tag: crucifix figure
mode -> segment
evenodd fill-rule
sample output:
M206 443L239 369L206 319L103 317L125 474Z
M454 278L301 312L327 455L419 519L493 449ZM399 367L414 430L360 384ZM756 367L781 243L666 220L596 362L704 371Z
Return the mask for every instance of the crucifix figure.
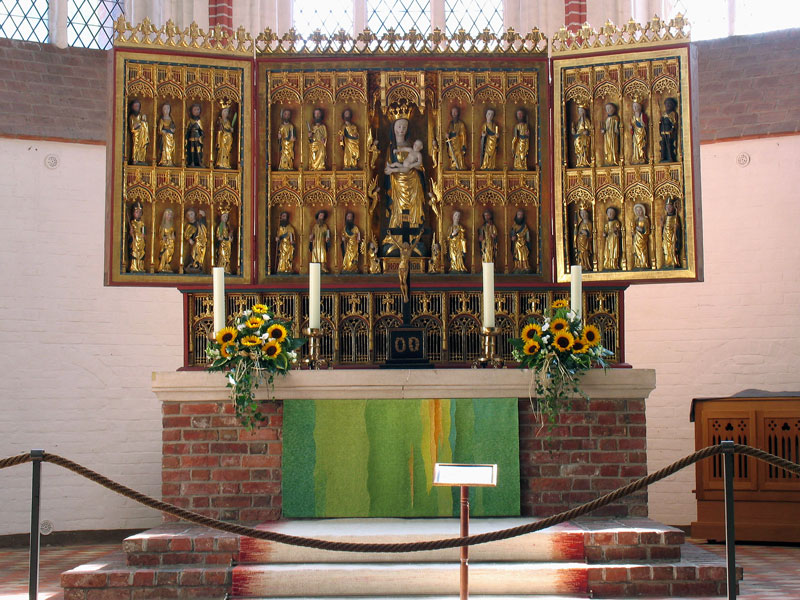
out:
M413 250L420 238L423 232L422 227L411 227L408 222L406 213L409 211L404 210L402 226L388 229L389 234L401 236L401 242L399 245L392 236L391 240L398 248L400 252L400 261L398 267L398 276L400 280L400 286L402 297L403 325L410 325L411 319L410 288L410 260Z

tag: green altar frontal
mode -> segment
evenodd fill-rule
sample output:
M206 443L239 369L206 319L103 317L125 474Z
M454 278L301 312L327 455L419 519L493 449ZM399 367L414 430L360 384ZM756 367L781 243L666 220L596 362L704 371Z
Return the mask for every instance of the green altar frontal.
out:
M511 516L520 514L520 484L518 407L516 398L408 399L298 400L286 401L284 408L283 452L283 516L290 518L313 517L430 517L459 515L458 488L432 487L433 467L435 462L498 463L498 486L494 488L474 488L470 490L471 513L475 516Z

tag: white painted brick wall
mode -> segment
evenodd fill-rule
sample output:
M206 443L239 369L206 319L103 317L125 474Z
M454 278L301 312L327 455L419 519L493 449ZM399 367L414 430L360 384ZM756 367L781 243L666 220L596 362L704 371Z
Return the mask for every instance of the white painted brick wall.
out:
M182 360L182 307L180 295L173 289L103 288L104 147L0 139L0 273L5 283L0 288L0 359L5 366L0 382L0 457L39 447L68 457L155 497L160 494L160 408L150 390L150 372L178 368ZM653 471L693 451L694 433L688 417L691 398L732 394L745 388L800 391L800 243L800 201L789 177L800 170L800 136L711 144L701 147L706 278L704 283L632 286L626 294L626 359L635 367L657 369L658 386L647 403L649 467ZM44 465L43 517L52 520L58 530L151 527L161 517L52 465ZM650 489L650 516L671 524L686 525L695 518L694 472L689 468ZM25 532L28 527L29 465L0 470L0 534ZM62 162L56 171L44 168L47 153L58 153ZM734 157L744 150L752 156L749 167L737 167Z
M654 471L694 451L694 425L688 421L692 398L726 396L749 388L773 391L800 391L800 382L800 218L800 199L793 181L800 169L800 135L702 145L701 151L705 261L704 283L631 286L626 293L626 360L635 367L657 369L657 386L647 402L649 471ZM696 518L695 472L691 467L650 488L650 517L674 525L687 525ZM736 165L736 155L746 151L752 159L746 168Z
M39 448L70 458L145 493L160 497L161 430L160 407L150 389L152 371L177 369L182 363L182 299L175 289L103 287L105 180L105 146L0 139L0 278L0 365L0 458ZM43 469L42 518L52 520L57 531L148 527L160 522L160 515L58 467L46 464ZM0 470L0 535L27 531L29 519L30 465ZM54 171L45 167L44 157L51 152L59 156L60 164Z

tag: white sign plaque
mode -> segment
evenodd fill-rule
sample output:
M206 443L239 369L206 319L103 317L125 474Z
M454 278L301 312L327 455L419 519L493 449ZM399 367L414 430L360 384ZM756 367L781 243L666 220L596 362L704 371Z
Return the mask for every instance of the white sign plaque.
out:
M445 463L436 463L434 467L434 471L433 486L479 486L492 487L497 485L497 464L467 464Z

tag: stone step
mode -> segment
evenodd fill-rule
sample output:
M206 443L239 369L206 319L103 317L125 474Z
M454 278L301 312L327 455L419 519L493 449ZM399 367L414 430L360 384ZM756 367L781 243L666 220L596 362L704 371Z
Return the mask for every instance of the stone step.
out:
M470 593L469 598L472 600L584 600L590 597L587 595L504 595L500 596L496 595L475 595ZM370 596L368 600L459 600L459 595L415 596L395 596ZM297 600L297 597L282 597L278 598L266 597L259 598L247 598L246 600ZM367 600L362 596L338 596L335 600ZM329 600L330 597L312 597L304 596L302 600ZM245 600L243 597L232 597L228 600Z
M680 560L680 546L686 540L683 531L647 519L589 519L566 523L544 530L504 540L472 546L469 554L472 560L552 562L583 560L598 562L622 560ZM332 519L326 520L272 522L257 528L291 535L335 541L397 543L458 537L459 523L457 519ZM239 564L272 563L374 562L433 562L458 560L460 550L456 548L443 550L407 553L373 553L335 552L305 548L250 538L241 538L238 560ZM521 518L471 519L470 534L477 534L515 527L529 523L531 519Z
M337 519L318 521L288 521L261 525L257 528L291 535L343 542L380 543L405 543L418 541L447 539L459 536L459 521L454 519L405 520L401 519ZM335 552L289 545L250 538L242 538L240 545L239 564L264 563L319 563L440 562L459 561L460 548L404 553L381 553ZM567 523L538 532L470 547L470 558L474 560L552 562L584 560L584 530ZM531 522L526 519L475 519L470 524L470 534L477 534L515 527Z
M370 597L393 595L399 590L408 596L431 595L451 595L459 593L459 563L401 563L339 563L240 565L233 569L232 593L236 596L251 597L327 597L357 595ZM469 564L469 589L476 594L503 595L512 594L535 595L582 594L587 592L587 569L585 563L527 563L515 562Z

